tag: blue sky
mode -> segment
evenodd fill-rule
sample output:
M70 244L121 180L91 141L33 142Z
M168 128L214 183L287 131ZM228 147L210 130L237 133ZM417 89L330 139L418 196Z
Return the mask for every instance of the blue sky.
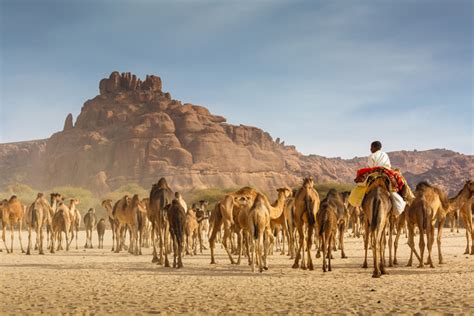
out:
M62 129L65 117L70 112L76 117L85 101L98 95L98 81L114 71L129 71L143 77L149 73L162 77L164 89L180 100L208 107L213 113L225 116L230 123L257 126L297 147L303 153L350 158L367 154L370 141L380 139L386 150L445 148L473 155L473 2L457 0L401 1L139 1L26 1L0 0L1 23L0 106L0 143L45 138Z

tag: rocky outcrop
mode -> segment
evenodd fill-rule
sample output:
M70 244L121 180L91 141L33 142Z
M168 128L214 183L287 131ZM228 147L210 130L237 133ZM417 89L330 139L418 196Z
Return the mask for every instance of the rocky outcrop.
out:
M148 75L144 81L129 73L113 72L109 77L100 81L98 96L85 102L75 123L71 115L67 116L63 131L54 134L47 140L0 145L0 187L13 182L23 182L39 188L66 185L85 186L100 195L132 181L149 188L159 177L166 176L175 190L189 190L210 187L235 187L251 185L268 192L279 186L295 186L302 176L311 174L320 182L352 182L355 170L365 164L365 158L357 158L350 160L323 157L315 155L305 156L299 153L294 146L287 146L278 138L275 142L269 134L255 127L228 124L222 116L214 115L204 107L174 100L168 92L163 92L161 78ZM391 153L392 163L406 171L407 177L413 184L421 178L426 178L449 189L456 187L464 179L473 177L472 170L473 157L444 150L435 150L423 152L401 152Z
M73 117L71 113L69 113L66 118L65 121L63 131L71 130L73 127Z

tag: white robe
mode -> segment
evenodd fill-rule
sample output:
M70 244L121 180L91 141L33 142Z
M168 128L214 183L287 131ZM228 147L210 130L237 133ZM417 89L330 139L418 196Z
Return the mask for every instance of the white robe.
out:
M385 152L379 150L374 153L371 154L368 158L368 166L371 167L382 167L386 168L391 169L391 165L390 160L388 156Z

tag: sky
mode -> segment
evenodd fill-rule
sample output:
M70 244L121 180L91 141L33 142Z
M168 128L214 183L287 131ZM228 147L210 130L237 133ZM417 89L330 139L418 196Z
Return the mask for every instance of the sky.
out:
M366 1L333 0L321 1L182 1L67 0L59 1L0 0L1 51L0 62L0 143L46 138L63 127L68 112L77 117L84 102L98 95L99 81L114 71L135 73L143 78L147 73L162 77L164 90L180 101L206 106L212 113L226 117L230 123L256 126L296 147L302 153L347 158L368 155L370 141L381 140L386 151L445 148L468 154L474 154L473 111L473 0L386 1L382 0Z

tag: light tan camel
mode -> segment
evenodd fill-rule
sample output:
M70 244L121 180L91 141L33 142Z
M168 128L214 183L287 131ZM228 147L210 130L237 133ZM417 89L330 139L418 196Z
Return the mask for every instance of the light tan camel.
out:
M81 215L77 207L80 203L81 202L77 199L70 199L69 204L69 215L71 223L70 229L71 229L70 233L71 237L70 242L71 244L74 238L75 239L76 249L78 249L78 233L81 222Z
M346 193L344 195L338 192L334 189L330 189L327 194L325 198L326 201L330 201L333 207L329 208L335 212L337 220L337 228L339 248L341 251L341 258L345 259L347 257L344 250L344 234L348 225L349 217L349 213L347 207L348 206ZM334 249L335 244L335 240L330 243ZM331 234L331 237L335 239L337 234ZM319 257L318 255L315 257Z
M114 206L113 213L114 218L116 221L116 231L115 233L119 241L115 251L117 253L121 251L122 245L122 241L124 239L122 227L128 226L130 233L130 241L129 252L135 255L139 255L141 251L141 247L138 241L138 212L142 212L147 213L141 202L137 194L135 194L131 199L126 195Z
M106 220L103 218L101 218L97 224L96 229L97 229L98 239L98 249L103 249L103 243L106 227Z
M183 267L182 259L182 255L184 242L184 230L186 218L185 210L181 205L178 200L174 199L171 204L166 206L165 209L167 213L167 217L169 224L169 229L173 246L173 267L178 269ZM167 256L169 252L165 251L165 262L169 262Z
M389 190L390 186L390 181L386 175L381 172L379 174L368 180L369 185L368 186L366 195L363 201L362 206L364 213L364 221L365 231L364 246L365 254L363 268L367 268L367 261L368 241L372 241L372 247L374 266L374 271L372 277L378 278L383 274L387 274L385 267L385 259L384 255L385 251L385 241L386 237L385 230L387 224L390 211L392 207Z
M50 219L46 225L47 237L47 249L51 248L50 247L50 243L52 236L52 220L59 206L59 203L63 201L62 195L58 193L51 193L50 196L50 203L51 207L49 217Z
M110 251L114 251L118 244L117 241L117 237L115 234L115 222L116 222L113 215L113 211L112 200L110 199L105 199L107 200L103 200L101 204L103 208L105 208L107 212L109 222L111 227L112 235L112 250Z
M194 204L193 207L187 211L186 216L185 226L186 246L186 255L197 255L197 248L198 228L199 224L198 223L196 214L197 210Z
M69 242L71 227L70 211L68 206L66 206L63 202L59 202L57 209L52 219L51 230L51 237L50 252L53 253L55 252L55 246L56 240L58 244L56 250L58 251L62 249L61 240L62 242L62 233L64 232L66 240L66 251L68 251L70 242Z
M36 245L38 246L39 254L44 254L43 243L44 238L43 234L45 225L50 223L51 219L50 214L52 208L44 197L43 193L38 193L36 200L28 207L25 217L25 222L28 228L28 244L26 254L30 255L31 244L32 238L32 231L34 230L36 234Z
M93 230L96 225L97 221L97 217L95 213L95 209L94 208L90 208L86 214L84 216L84 224L86 232L86 242L84 248L93 248L92 241L92 234Z
M441 252L441 244L442 228L445 218L445 211L450 206L445 193L440 189L431 185L426 182L420 182L416 187L414 200L408 209L407 217L408 231L408 244L411 249L411 254L407 266L412 266L413 252L419 261L419 268L423 268L425 264L423 260L425 243L424 238L426 232L427 238L428 257L427 264L434 269L434 267L431 255L435 236L435 223L438 218L438 234L437 238L439 263L443 264L443 258ZM416 251L414 242L415 226L419 228L420 237L419 244L420 254Z
M474 194L474 180L467 180L463 187L458 193L455 197L449 199L449 203L450 209L456 210L460 210L460 216L464 223L466 230L466 239L467 243L466 248L464 254L469 254L474 255L474 230L472 217L472 213L474 202L473 194ZM470 238L472 243L472 247L470 250L469 244Z
M163 252L167 252L166 248L168 244L169 232L169 223L166 214L165 207L172 202L173 194L167 183L165 178L161 178L157 183L153 185L150 192L149 203L148 218L152 224L152 233L153 255L152 263L153 261L163 265L163 259L165 259L164 265L169 268L169 263L163 255ZM160 253L158 258L158 256L156 248L156 233L159 238L159 245Z
M200 249L200 253L202 253L203 249L206 250L208 249L204 246L204 240L208 240L209 238L210 227L209 220L210 215L208 210L207 209L209 202L205 200L200 200L198 205L197 212L196 214L199 226L198 227L198 234Z
M288 255L291 257L289 258L294 260L297 247L295 235L296 235L296 229L294 215L295 217L295 200L296 190L294 190L292 196L288 198L285 204L284 209L285 224L287 233L288 245Z
M295 212L294 217L295 221L295 225L298 231L299 237L298 251L296 253L293 268L298 268L300 258L302 259L301 268L304 269L308 268L310 270L314 269L311 256L311 250L313 234L313 230L316 225L316 215L318 211L320 202L319 196L314 187L314 182L311 176L303 179L303 185L297 192L295 198ZM304 252L306 248L308 265L306 263Z
M145 212L139 211L138 214L138 227L139 239L140 247L149 247L150 245L151 231L151 224L147 217L149 212L149 198L143 198L141 202L142 207L143 205L143 211Z
M322 268L324 272L328 271L332 271L331 261L332 257L331 253L332 249L332 243L337 232L338 228L338 223L337 212L341 202L340 197L336 194L330 194L328 193L327 197L321 202L319 210L317 214L317 218L318 228L317 235L321 242L323 264Z
M221 201L217 203L211 215L211 219L212 231L209 240L211 255L211 264L215 264L214 250L216 237L222 226L224 227L224 233L222 239L222 243L232 264L236 264L240 263L242 238L241 230L243 226L238 221L241 212L247 213L254 201L257 194L255 189L248 187L244 187L233 193L226 195ZM231 238L232 231L238 232L238 247L239 257L236 263L233 258L229 250L228 242ZM246 221L248 216L243 216L245 223L245 227L247 226Z
M13 253L13 249L14 231L15 225L18 224L19 230L19 235L20 245L22 253L25 252L22 245L22 239L21 235L22 231L22 224L25 211L24 207L18 198L14 195L8 200L4 200L0 202L0 211L2 214L1 221L2 219L3 232L2 237L7 253ZM6 234L7 224L10 228L11 236L11 246L9 251L6 242Z
M272 205L270 203L265 195L258 193L252 206L248 213L247 227L245 231L246 231L249 238L247 245L251 246L252 254L251 265L254 272L256 260L258 264L260 273L268 269L267 260L269 251L273 246L274 235L271 226L271 220L276 220L282 215L285 204L287 198L291 196L291 190L287 188L277 188L278 195L277 199Z

